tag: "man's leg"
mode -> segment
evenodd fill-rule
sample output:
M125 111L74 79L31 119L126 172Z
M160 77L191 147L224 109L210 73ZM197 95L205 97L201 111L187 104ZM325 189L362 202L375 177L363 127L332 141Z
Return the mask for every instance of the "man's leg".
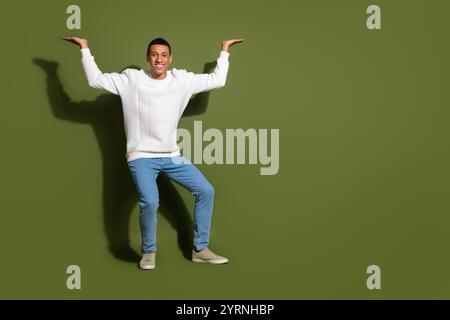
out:
M214 196L214 189L197 167L179 155L178 157L166 158L161 172L167 176L170 179L178 183L190 191L195 197L194 222L194 234L193 245L195 250L202 250L208 246L213 208ZM183 163L180 159L184 159Z
M156 237L157 217L156 213L159 205L159 197L158 188L156 183L156 179L161 168L162 163L161 158L139 158L128 162L128 167L130 171L139 195L140 215L140 225L142 241L142 251L144 254L154 252L156 252Z

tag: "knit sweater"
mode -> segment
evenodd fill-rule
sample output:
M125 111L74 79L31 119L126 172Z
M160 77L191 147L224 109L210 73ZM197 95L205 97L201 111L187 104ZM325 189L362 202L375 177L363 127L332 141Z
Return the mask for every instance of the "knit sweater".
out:
M126 69L120 73L104 73L99 69L89 49L84 47L81 51L82 57L82 65L90 87L107 91L121 96L125 133L127 141L126 152L125 156L128 162L138 158L172 157L180 155L179 148L177 144L177 129L179 120L191 97L198 93L218 88L225 87L229 64L229 52L221 51L217 60L217 64L213 72L208 74L195 74L182 69L169 69L165 78L161 80L154 79L149 71L142 69Z

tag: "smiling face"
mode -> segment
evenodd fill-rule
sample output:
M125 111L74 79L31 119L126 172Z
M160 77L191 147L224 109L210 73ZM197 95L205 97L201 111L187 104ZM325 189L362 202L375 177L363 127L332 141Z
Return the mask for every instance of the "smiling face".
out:
M147 61L150 64L152 77L155 79L161 80L165 78L167 73L168 68L172 60L172 56L170 52L169 47L165 45L155 44L150 46L149 51L147 54Z

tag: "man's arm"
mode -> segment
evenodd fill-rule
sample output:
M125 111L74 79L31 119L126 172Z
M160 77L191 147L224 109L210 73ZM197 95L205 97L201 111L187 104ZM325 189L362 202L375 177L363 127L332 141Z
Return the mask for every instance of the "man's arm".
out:
M127 84L129 80L128 78L127 71L120 73L112 72L114 73L103 73L98 67L92 55L88 46L88 41L85 39L77 37L63 37L63 39L78 45L80 48L82 56L82 65L90 87L105 90L114 94L119 95L121 91Z
M213 72L208 74L191 74L192 78L189 80L192 93L194 95L198 93L215 89L220 88L225 86L229 65L228 59L230 54L228 49L233 45L244 41L244 39L233 39L224 41L223 41L219 57L217 60L217 64Z

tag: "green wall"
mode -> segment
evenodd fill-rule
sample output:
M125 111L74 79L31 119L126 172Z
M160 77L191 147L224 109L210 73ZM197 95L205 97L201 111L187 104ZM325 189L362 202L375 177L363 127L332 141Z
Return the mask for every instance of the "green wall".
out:
M450 298L449 217L450 162L449 83L448 1L363 1L359 0L325 1L141 1L47 1L2 3L2 50L1 157L0 248L0 298L12 298L265 299L387 299ZM196 265L186 258L190 243L194 199L188 191L168 181L160 180L161 207L159 213L157 270L145 273L137 268L140 237L138 229L138 199L124 159L125 145L120 98L88 87L77 48L59 38L64 35L86 36L95 59L104 72L119 71L128 65L147 67L144 54L148 41L161 35L173 43L174 67L202 73L206 63L216 60L222 39L244 36L246 42L231 48L230 69L226 87L200 98L180 121L180 127L192 130L194 120L202 121L204 128L276 128L280 130L280 168L277 175L260 176L260 165L198 165L216 189L210 248L230 258L228 266ZM66 30L66 7L73 3L81 6L81 30ZM368 30L366 9L371 3L381 6L382 30ZM66 267L73 264L80 266L82 290L66 289ZM368 265L381 267L381 290L369 290L366 285Z

